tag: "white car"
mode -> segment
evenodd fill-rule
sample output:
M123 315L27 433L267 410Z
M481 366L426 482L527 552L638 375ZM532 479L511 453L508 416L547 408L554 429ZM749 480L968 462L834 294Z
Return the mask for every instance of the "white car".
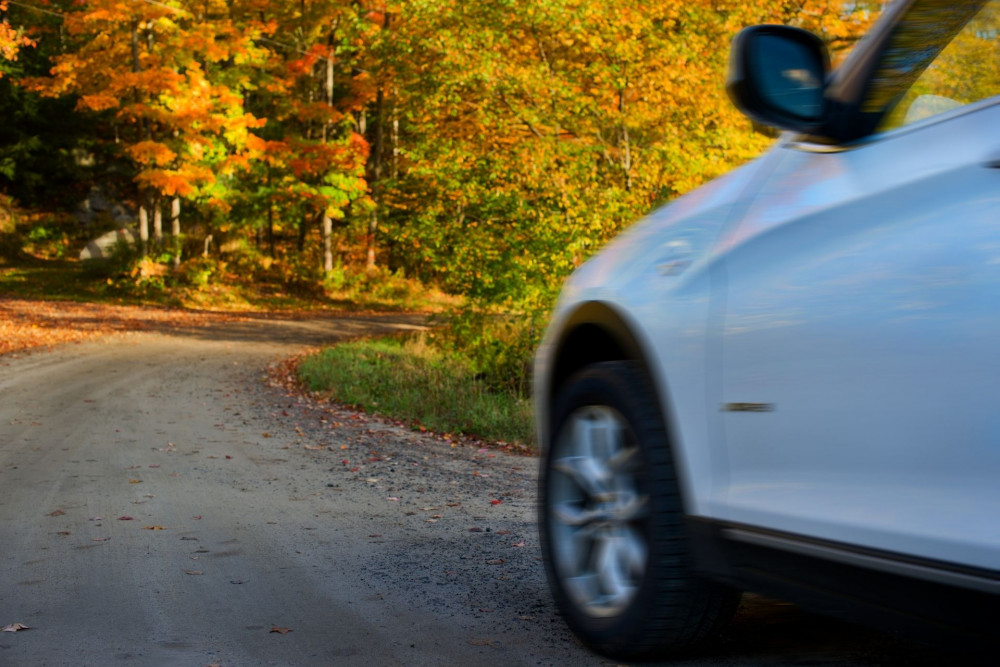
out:
M537 429L544 452L540 490L540 529L550 583L558 607L581 641L605 655L624 659L685 650L715 635L732 614L743 589L946 641L996 643L1000 618L1000 1L896 0L840 67L831 73L823 42L807 32L784 26L760 26L743 31L734 42L728 89L736 105L756 122L786 131L775 147L761 158L657 210L580 268L566 284L535 363Z

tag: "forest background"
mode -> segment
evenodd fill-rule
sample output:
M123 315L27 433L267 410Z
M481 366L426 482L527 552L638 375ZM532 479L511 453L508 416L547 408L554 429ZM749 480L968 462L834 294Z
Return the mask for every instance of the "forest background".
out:
M56 282L96 299L158 299L162 303L241 307L252 301L329 303L333 300L425 306L435 289L452 325L442 340L465 353L479 378L524 395L528 361L562 279L613 236L646 212L758 155L772 139L759 133L727 102L724 85L730 40L742 27L759 23L794 24L820 34L838 60L870 25L882 4L832 0L557 0L0 0L0 274L5 292L17 282L46 285L45 271L69 271ZM124 226L137 242L118 244L112 261L83 263L73 260L88 239Z

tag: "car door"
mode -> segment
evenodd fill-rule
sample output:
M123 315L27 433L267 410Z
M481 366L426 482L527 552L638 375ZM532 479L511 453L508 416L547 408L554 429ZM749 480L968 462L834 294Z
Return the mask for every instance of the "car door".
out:
M990 569L1000 564L1000 217L1000 81L987 81L980 98L969 102L919 88L905 115L897 114L893 127L851 146L838 148L790 142L779 149L783 157L743 218L726 237L718 339L721 361L722 454L726 473L717 496L720 518L740 526ZM995 50L998 25L967 28ZM988 20L995 21L997 2L992 2Z

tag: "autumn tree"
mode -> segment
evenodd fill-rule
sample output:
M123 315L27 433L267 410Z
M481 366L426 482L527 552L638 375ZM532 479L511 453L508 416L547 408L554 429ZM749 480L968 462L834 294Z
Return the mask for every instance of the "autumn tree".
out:
M115 141L136 166L134 179L139 195L140 236L145 246L152 222L154 241L161 235L160 201L171 200L174 240L179 236L179 199L184 198L225 206L226 178L243 166L260 144L250 131L262 122L244 111L242 89L249 85L247 70L263 55L254 43L254 34L235 24L229 14L229 4L224 1L155 3L95 0L65 13L64 28L71 43L66 52L54 58L50 77L35 78L27 84L46 95L75 95L80 112L109 113L113 118Z
M293 3L248 2L237 6L247 23L257 22L260 33L259 43L268 47L268 57L258 73L258 85L249 97L251 110L267 119L267 124L257 132L265 142L263 154L240 184L242 207L257 219L256 226L266 225L268 242L273 256L276 226L296 229L298 252L303 253L310 229L320 229L322 271L329 272L333 267L333 224L345 224L352 203L364 200L367 187L363 170L369 147L357 127L356 116L367 101L367 90L358 67L359 54L373 26L362 3L339 0L307 1Z
M34 45L34 41L24 34L23 30L11 25L8 17L9 3L4 0L0 0L0 61L16 61L21 48ZM4 70L0 66L0 77L4 75Z

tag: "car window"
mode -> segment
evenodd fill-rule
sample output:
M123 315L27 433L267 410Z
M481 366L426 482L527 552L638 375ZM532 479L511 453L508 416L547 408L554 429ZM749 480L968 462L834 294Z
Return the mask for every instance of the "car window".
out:
M980 2L943 2L935 1L919 3L905 18L893 35L873 80L867 102L867 107L891 106L891 111L885 115L878 129L886 131L916 122L1000 94L1000 0L991 0L984 4ZM886 91L905 89L898 102L885 99Z

